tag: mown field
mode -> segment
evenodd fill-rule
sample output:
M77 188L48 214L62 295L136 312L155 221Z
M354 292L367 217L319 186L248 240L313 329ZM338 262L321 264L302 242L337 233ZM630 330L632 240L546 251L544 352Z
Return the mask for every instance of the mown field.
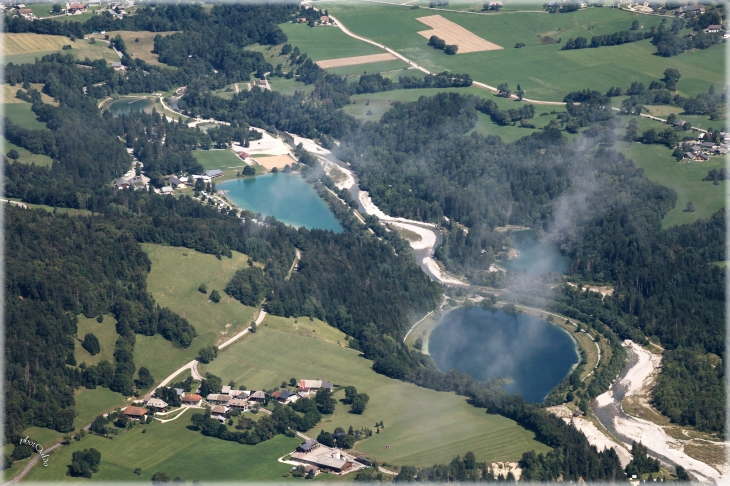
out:
M406 70L409 66L406 62L399 59L394 59L394 60L371 63L361 64L346 66L327 68L326 71L333 74L342 75L360 75L370 73Z
M138 481L148 484L155 472L167 472L172 477L179 477L189 482L195 480L221 481L226 480L275 480L287 473L291 466L277 462L277 458L294 449L301 441L281 435L254 446L250 446L203 436L200 432L188 430L192 413L188 412L179 419L163 424L157 422L147 425L139 425L111 439L90 435L80 441L53 451L47 467L34 467L26 478L27 481L62 481L71 484L85 484L90 480L66 476L67 465L71 464L72 453L85 448L96 448L102 455L99 472L93 475L93 481ZM141 468L141 475L134 475L134 468Z
M4 115L9 118L12 122L25 128L33 130L46 129L46 124L38 120L36 114L31 110L32 104L25 102L21 102L19 103L11 103L3 104Z
M360 41L345 34L338 27L309 27L305 24L286 23L279 25L288 37L288 42L294 47L299 47L300 51L307 54L313 61L384 53L384 51L370 44Z
M160 336L137 336L134 353L136 367L148 366L157 383L165 378L168 374L194 358L201 347L212 345L233 335L244 328L254 316L255 309L243 305L227 296L223 290L236 271L247 266L248 256L234 251L232 260L224 257L219 261L215 256L203 254L186 248L144 244L143 248L152 262L152 267L147 279L148 289L160 306L169 308L188 320L196 329L198 335L188 349L178 348ZM216 288L223 299L217 304L209 300L209 293ZM199 292L198 287L204 283L208 289L206 294Z
M32 63L46 55L56 52L73 55L77 59L83 60L87 57L92 60L97 59L104 59L111 63L120 60L107 43L99 42L92 44L88 40L80 39L73 41L66 37L50 35L26 33L2 33L1 37L3 46L0 51L3 57L3 63L7 64L11 62L15 64ZM65 45L71 45L72 49L66 50L61 49ZM59 19L64 20L71 17L60 17Z
M648 40L620 46L567 51L560 51L561 45L571 37L600 35L628 29L634 19L639 19L646 29L660 22L660 17L640 15L608 8L593 8L569 14L521 13L478 15L422 9L412 10L406 7L364 3L327 3L327 9L352 32L390 47L432 71L468 72L476 80L495 86L506 81L514 88L520 83L529 98L545 100L560 100L570 91L589 88L605 91L612 86L627 87L633 79L649 84L651 80L660 79L665 68L674 67L683 75L678 88L682 94L693 96L708 89L711 84L721 87L724 83L724 47L720 45L702 51L690 52L668 59L654 56L655 49ZM501 50L449 56L428 46L426 40L416 32L429 29L415 18L438 14L480 36L505 48ZM562 44L541 45L539 36L552 36ZM516 42L524 42L527 47L514 49Z
M192 154L205 170L229 168L234 167L244 167L246 164L236 155L230 150L219 150L194 150Z
M327 379L339 385L353 385L362 393L367 393L371 398L363 415L350 415L348 406L339 403L334 414L317 427L315 433L322 428L331 431L336 427L373 428L375 423L383 420L385 427L381 432L357 444L356 449L379 461L399 465L407 464L427 466L446 461L458 454L474 451L478 461L517 461L523 452L532 449L544 452L549 448L535 441L533 434L504 417L486 414L484 409L478 409L467 404L465 399L452 393L437 392L385 377L372 371L370 362L351 349L261 325L257 334L251 335L223 350L211 364L204 366L204 370L219 376L226 382L233 380L236 384L255 389L279 386L284 379ZM338 392L336 398L343 399L343 392Z

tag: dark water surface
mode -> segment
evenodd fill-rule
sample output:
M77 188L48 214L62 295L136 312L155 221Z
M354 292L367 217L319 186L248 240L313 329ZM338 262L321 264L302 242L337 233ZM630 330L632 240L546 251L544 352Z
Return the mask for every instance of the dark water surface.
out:
M154 100L146 99L140 99L134 100L130 98L122 98L113 102L106 107L115 117L121 114L127 114L133 111L143 111L150 113L155 104Z
M316 191L297 174L272 173L252 178L236 179L223 182L217 185L218 189L226 191L226 197L237 206L253 212L273 216L278 220L296 227L304 226L309 229L323 229L341 233L343 229L325 201L320 198Z
M569 269L570 265L570 258L562 255L557 247L554 243L546 241L537 241L534 230L514 231L513 236L515 243L515 247L519 253L518 257L513 259L498 262L499 265L509 271L517 271L528 270L530 273L538 275L546 272L557 272L562 273Z
M542 402L549 392L572 371L573 367L580 359L575 342L568 332L541 319L523 314L510 315L501 310L493 312L475 306L456 309L447 313L430 335L428 341L429 352L441 371L447 371L454 368L480 381L498 377L507 378L513 381L503 386L506 391L521 395L525 400L535 403Z

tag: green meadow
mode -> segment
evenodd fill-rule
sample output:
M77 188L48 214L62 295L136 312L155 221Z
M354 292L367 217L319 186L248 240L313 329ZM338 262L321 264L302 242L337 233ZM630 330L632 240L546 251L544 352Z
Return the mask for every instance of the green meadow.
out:
M173 371L196 357L200 348L221 342L243 329L254 316L255 309L243 305L227 296L223 290L236 271L247 266L248 256L234 251L232 260L224 256L220 261L215 256L200 253L187 248L146 244L142 247L147 253L153 265L147 279L148 289L160 306L169 308L188 320L196 329L198 335L188 349L178 348L160 336L136 336L134 359L137 367L146 366L158 383ZM214 289L218 290L222 298L218 304L209 301L209 294ZM206 294L199 292L198 287L204 283L208 289Z
M409 65L406 62L399 59L394 59L394 60L371 63L362 64L329 68L325 69L328 73L347 76L354 75L358 76L367 73L371 73L395 71L401 71L408 69ZM406 73L401 73L399 74L403 75Z
M383 421L385 426L380 433L358 443L356 449L379 461L399 465L429 466L472 450L479 461L518 461L524 451L534 450L545 453L550 448L535 441L534 435L510 420L500 416L487 414L485 410L473 407L464 398L451 393L433 391L377 374L371 368L372 362L363 358L357 351L313 338L260 325L258 332L248 336L223 350L215 360L201 368L222 378L225 383L231 380L252 389L273 388L290 379L326 379L338 385L351 385L371 397L363 415L350 414L348 405L339 403L334 414L326 418L308 435L315 435L323 428L330 431L337 427L374 428L374 423ZM339 399L344 396L341 390L334 395Z
M73 452L87 448L96 448L102 455L99 471L93 475L92 481L139 481L148 484L155 472L166 472L172 477L179 477L187 481L202 480L212 481L235 480L263 481L279 479L288 472L291 466L277 462L277 458L294 449L302 441L280 435L254 446L245 445L204 436L198 431L189 430L191 413L187 412L179 419L163 424L157 422L147 425L138 425L123 432L111 439L89 434L79 442L75 441L51 453L47 467L34 467L25 479L30 482L41 481L61 481L73 484L86 484L90 480L66 476L67 467L70 463ZM140 476L133 474L136 468L142 469Z
M51 158L42 154L34 154L22 147L15 145L0 135L0 143L2 147L3 154L7 154L10 150L15 149L19 155L18 161L27 164L34 164L40 166L51 166L52 162Z
M379 54L384 52L377 47L346 35L338 27L309 27L305 24L284 23L280 26L288 38L288 42L294 47L298 47L302 53L306 53L308 57L315 61L330 59Z
M75 345L74 355L78 364L84 362L88 365L95 365L104 360L114 363L114 348L116 341L119 336L116 330L116 319L110 315L105 315L102 323L100 323L94 318L87 318L82 315L78 316L77 338ZM82 342L86 333L92 333L98 338L100 345L100 352L93 356L81 346Z
M631 144L624 142L616 142L616 148L633 160L636 165L644 170L646 176L652 181L672 189L677 192L678 198L676 206L665 217L662 222L663 228L694 222L698 219L708 217L726 205L727 181L722 181L716 186L711 182L702 180L712 168L719 169L725 167L725 160L721 157L712 157L707 162L687 161L678 162L671 155L671 151L666 147L654 144L646 145L635 142ZM695 212L684 212L687 202L692 202L695 208Z
M640 19L645 29L660 22L661 17L645 16L608 8L592 8L569 14L522 13L508 13L481 15L384 5L346 3L326 4L331 13L354 33L388 46L432 71L447 71L471 74L474 79L494 86L507 81L513 89L520 83L528 98L559 101L569 92L586 88L604 91L613 86L627 87L634 79L647 85L653 80L661 78L664 70L669 67L677 68L683 76L678 86L681 94L691 96L707 91L710 85L724 86L724 48L721 44L705 50L685 53L668 59L656 56L649 40L618 46L566 51L560 51L561 46L571 37L600 35L628 29L634 19ZM438 14L479 36L504 48L503 49L449 56L428 46L427 40L417 32L431 29L416 18ZM539 36L551 36L562 43L542 45ZM518 41L527 46L520 49L513 48Z
M32 104L24 102L19 103L11 103L3 104L4 115L9 118L12 122L25 128L34 130L43 129L47 129L46 124L38 120L35 114L31 109Z
M202 165L205 170L235 167L242 167L246 164L241 159L230 150L226 149L216 149L206 150L198 149L191 152L197 161Z

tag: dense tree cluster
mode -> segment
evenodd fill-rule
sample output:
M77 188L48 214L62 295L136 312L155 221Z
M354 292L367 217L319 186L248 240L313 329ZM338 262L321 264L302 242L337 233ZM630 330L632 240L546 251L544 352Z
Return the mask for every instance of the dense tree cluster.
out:
M70 476L79 477L91 478L93 473L98 472L99 465L101 460L101 453L92 447L91 449L85 449L81 451L77 451L72 454L72 464L68 465L68 472Z
M646 39L654 37L655 31L653 26L650 31L644 33L627 30L616 32L612 34L596 35L591 38L589 43L585 37L579 37L575 39L570 38L560 50L569 50L587 48L595 48L605 46L613 46L640 41Z

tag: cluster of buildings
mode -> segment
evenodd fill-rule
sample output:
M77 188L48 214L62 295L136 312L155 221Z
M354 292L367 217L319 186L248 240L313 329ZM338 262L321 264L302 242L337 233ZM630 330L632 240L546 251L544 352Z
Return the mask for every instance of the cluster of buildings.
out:
M60 16L64 15L68 16L77 15L89 12L89 8L102 6L101 0L88 0L84 3L79 2L75 3L63 3L60 11L54 12L52 16ZM38 19L32 9L28 8L26 4L20 3L9 7L17 11L16 15L24 18L28 20L34 20ZM125 6L133 6L135 2L127 2L124 4L121 2L112 2L108 4L112 14L118 18L122 18L125 13ZM52 6L50 2L47 6L49 13ZM9 8L2 4L3 10Z
M257 405L266 402L267 394L263 391L235 390L230 386L223 386L220 393L210 394L204 397L196 393L189 393L180 388L173 389L181 399L182 405L196 407L211 406L211 417L224 421L234 409L243 412L249 410ZM320 389L332 390L333 385L326 380L300 380L297 384L297 391L283 390L273 392L270 397L282 404L288 404L293 403L300 399L314 395ZM150 413L166 412L169 406L166 402L154 396L154 392L148 394L140 401L143 406L130 406L124 409L124 414L131 419L139 419Z
M721 132L723 143L717 143L710 141L704 141L704 134L700 133L700 137L697 141L691 142L684 142L678 146L679 148L686 147L688 143L691 145L684 155L685 159L700 161L705 161L709 160L710 156L717 155L726 155L730 150L730 133ZM677 120L674 124L676 125L681 122L683 124L683 120Z
M165 177L168 185L159 189L155 189L155 192L161 194L172 194L176 188L185 188L189 184L201 178L206 183L216 178L223 176L223 172L217 169L205 171L204 175L180 176L171 176ZM148 189L147 183L142 175L129 178L123 178L117 179L114 183L115 189L130 189L135 190Z

